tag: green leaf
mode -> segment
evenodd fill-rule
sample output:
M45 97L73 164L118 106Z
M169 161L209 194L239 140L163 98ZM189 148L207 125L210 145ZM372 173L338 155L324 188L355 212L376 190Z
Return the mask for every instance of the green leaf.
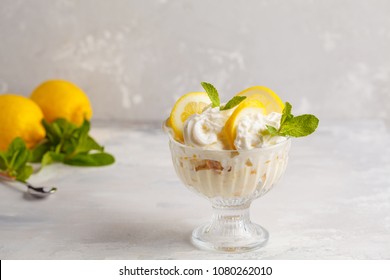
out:
M54 135L58 136L58 138L62 138L64 129L60 124L61 119L60 119L56 121L51 124L51 126L53 130Z
M19 169L26 165L30 157L31 152L26 148L24 149L22 149L16 153L15 154L16 156L13 164L13 168L18 171L19 171Z
M27 148L23 139L17 138L9 145L8 150L4 152L0 152L0 171L10 177L14 177L18 180L24 182L31 176L33 169L27 162L41 162L41 168L54 162L61 162L72 165L85 166L101 166L111 164L115 162L114 156L103 152L104 148L100 145L88 134L90 129L90 122L85 120L82 125L78 127L64 119L58 119L53 122L49 123L43 120L42 123L46 131L46 139L31 151ZM101 152L94 154L90 154L91 150Z
M32 150L31 151L31 155L29 161L29 162L33 162L36 163L41 162L44 155L44 154L50 150L51 146L49 142L46 141L39 144Z
M9 146L7 151L6 153L8 169L14 171L15 171L20 168L27 163L28 160L30 156L30 152L27 148L25 143L23 139L18 137L13 140Z
M104 152L104 147L98 144L92 137L88 136L87 140L86 138L86 143L85 145L91 150L99 151L100 152Z
M66 157L62 154L57 153L52 151L49 151L44 154L44 155L41 162L41 168L45 167L46 166L55 162L63 162L65 158Z
M79 132L79 136L80 138L84 138L88 136L88 132L90 131L90 123L89 121L85 119L81 126L76 130Z
M287 121L293 118L293 115L291 114L292 106L288 101L287 103L286 101L285 106L283 110L281 120L280 122L281 126Z
M315 131L318 126L319 120L318 118L313 115L307 114L299 116L295 117L294 117L285 122L281 127L279 131L279 134L284 136L299 137L303 137L309 135Z
M49 152L51 151L47 152L43 155L41 162L41 168L45 167L45 166L50 164L54 162L54 159L53 161L51 154L54 152Z
M233 108L239 104L245 99L246 99L246 96L235 96L230 100L229 100L225 106L221 106L221 111L223 110L227 110Z
M27 182L25 181L32 175L33 171L33 167L30 165L25 165L19 170L18 171L16 176L16 180L23 182Z
M290 103L286 102L280 122L280 126L278 130L277 128L271 126L267 126L267 130L272 136L297 137L303 137L309 135L315 131L318 126L319 121L318 118L313 115L307 114L294 117L292 113L291 114L292 107Z
M46 137L51 144L57 144L60 142L61 138L60 131L56 130L53 126L53 125L49 123L45 120L42 120L42 125L44 126L46 133Z
M5 153L0 151L0 170L5 170L7 165L7 159Z
M29 165L27 163L30 157L31 152L27 148L25 143L23 139L18 137L13 140L8 147L7 151L0 153L0 170L4 172L7 176L14 177L18 180L25 181L32 173L32 167Z
M63 140L61 145L56 149L56 152L61 153L63 153L67 155L76 154L77 152L77 147L79 144L79 139L78 139L74 136L71 137Z
M11 170L18 171L18 169L22 168L27 162L30 156L30 152L27 148L25 143L23 139L18 137L14 139L12 143L9 145L7 153L10 160L9 159L9 164L8 168Z
M88 136L86 138L81 141L80 142L77 147L77 153L84 153L92 151L97 151L102 152L104 151L104 147L99 145L92 137Z
M60 118L51 123L46 122L48 121L43 120L42 123L46 131L46 137L49 142L50 142L52 147L59 145L59 149L62 149L63 143L70 139L77 128L75 125L67 121L66 119Z
M72 135L75 138L79 140L82 140L88 137L88 133L90 129L90 122L86 120L85 119L81 126L73 130Z
M90 129L90 124L88 121L84 121L83 125L80 128L78 138L78 143L75 151L78 153L84 153L95 150L95 151L99 151L103 152L104 148L95 141L92 137L88 135L88 133Z
M274 127L267 125L266 124L267 131L273 136L277 136L278 134L278 130Z
M88 134L90 130L90 122L86 120L78 127L69 122L64 119L59 119L50 124L46 123L44 124L47 129L47 139L50 146L42 156L42 167L55 162L61 162L72 165L91 166L98 166L110 164L114 162L113 156L106 154L88 154L92 151L104 152L104 148L100 145Z
M71 158L63 160L65 164L76 166L103 166L112 164L115 162L115 158L111 155L107 153L97 153L93 154L78 154Z
M204 89L208 95L212 103L212 107L219 107L220 105L220 100L218 92L215 87L211 84L206 82L201 82L201 84Z
M26 149L26 145L23 139L19 137L17 137L12 141L8 147L7 153L8 155L8 157L12 157L12 155L13 155L19 151L22 150Z

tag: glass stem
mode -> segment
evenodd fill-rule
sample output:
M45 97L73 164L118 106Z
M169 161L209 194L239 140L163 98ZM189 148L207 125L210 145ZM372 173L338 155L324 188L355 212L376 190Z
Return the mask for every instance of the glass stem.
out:
M249 211L250 203L248 203L243 205L231 207L222 207L213 205L213 212L212 221L209 230L214 232L218 232L223 235L235 236L244 234L249 230L251 225Z

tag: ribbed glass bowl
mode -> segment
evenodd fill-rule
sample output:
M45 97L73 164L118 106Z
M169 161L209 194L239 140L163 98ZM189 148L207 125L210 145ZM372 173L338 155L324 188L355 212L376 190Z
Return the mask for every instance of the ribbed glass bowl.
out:
M176 141L170 136L169 143L174 167L178 176L185 185L190 189L206 198L212 203L213 215L210 222L195 229L192 234L192 242L197 246L203 249L231 252L241 252L254 250L264 245L268 239L268 232L262 227L251 222L249 215L249 208L252 201L268 192L278 181L286 169L291 141L290 139L269 147L242 151L232 150L204 150L186 146Z

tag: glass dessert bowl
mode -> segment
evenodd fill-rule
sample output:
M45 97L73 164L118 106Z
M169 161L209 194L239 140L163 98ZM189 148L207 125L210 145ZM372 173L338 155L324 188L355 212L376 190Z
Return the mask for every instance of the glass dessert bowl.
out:
M197 246L204 249L229 252L243 252L257 249L266 243L269 235L264 228L251 222L249 215L249 209L252 201L268 192L279 180L286 169L291 141L291 137L302 137L311 134L317 128L319 120L315 116L307 114L295 116L291 113L292 104L282 101L278 95L270 89L263 86L251 87L237 94L226 103L221 103L217 89L210 83L202 82L202 86L206 92L190 92L180 97L173 106L170 116L163 124L164 131L169 135L169 144L173 162L177 175L188 188L208 199L212 205L214 213L210 222L195 229L192 234L192 242Z
M179 178L188 188L206 198L211 202L213 209L213 215L210 222L195 229L192 233L192 240L193 244L203 249L230 252L242 252L254 250L260 248L267 242L269 234L264 228L250 221L249 210L252 201L268 192L278 181L286 169L291 142L289 138L277 144L267 147L248 150L206 150L192 147L179 143L169 135L169 143L174 167Z

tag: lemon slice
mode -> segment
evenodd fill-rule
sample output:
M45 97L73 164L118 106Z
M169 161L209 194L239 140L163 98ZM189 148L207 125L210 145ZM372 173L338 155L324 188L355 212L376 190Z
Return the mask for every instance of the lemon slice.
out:
M255 112L260 112L265 115L266 108L263 103L256 99L251 99L247 98L242 102L239 105L228 119L225 124L224 132L229 145L231 149L235 149L234 140L235 142L237 126L242 117L248 114Z
M237 94L237 96L246 96L247 100L252 99L260 101L265 107L266 114L268 114L272 112L275 112L282 113L282 112L284 108L284 104L280 97L273 91L270 89L264 86L254 86L249 88L248 88Z
M197 113L201 113L205 107L211 104L210 98L208 96L205 92L192 92L184 95L177 100L172 110L169 118L167 124L173 129L175 136L176 140L183 141L183 131L184 123L188 118L190 116Z

